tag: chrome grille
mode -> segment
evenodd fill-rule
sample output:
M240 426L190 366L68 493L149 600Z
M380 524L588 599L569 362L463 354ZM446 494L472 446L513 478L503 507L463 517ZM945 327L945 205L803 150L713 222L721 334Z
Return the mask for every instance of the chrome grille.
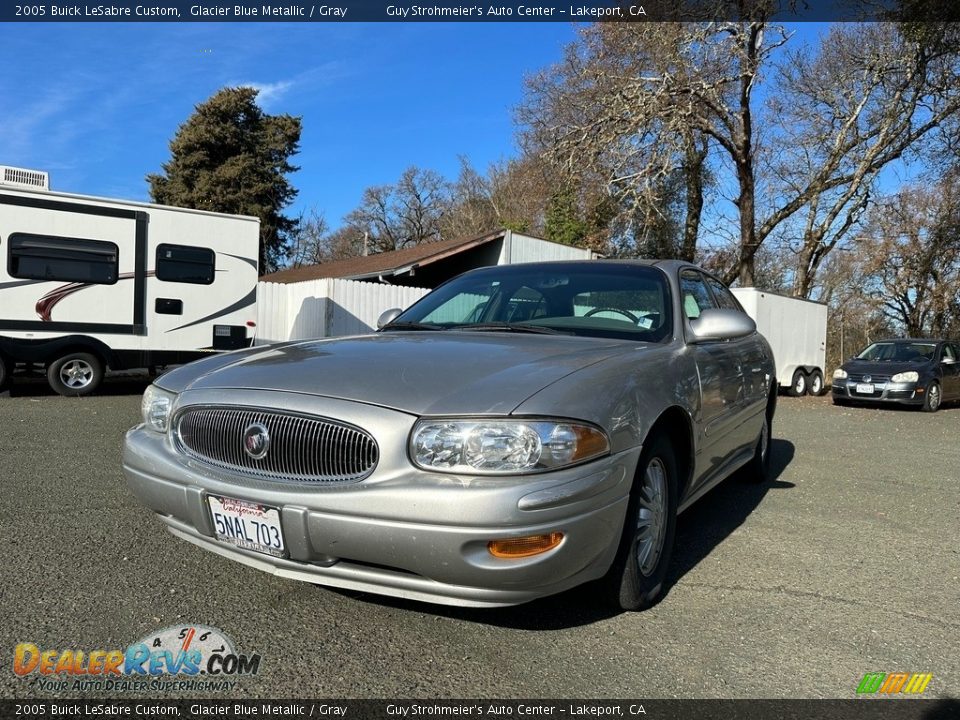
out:
M333 483L357 481L367 477L378 463L378 448L374 438L364 431L334 420L258 409L219 407L188 407L178 416L174 425L177 442L181 450L192 457L215 466L258 477L277 480L322 483ZM259 460L249 456L244 447L244 432L254 423L266 427L270 437L268 452Z

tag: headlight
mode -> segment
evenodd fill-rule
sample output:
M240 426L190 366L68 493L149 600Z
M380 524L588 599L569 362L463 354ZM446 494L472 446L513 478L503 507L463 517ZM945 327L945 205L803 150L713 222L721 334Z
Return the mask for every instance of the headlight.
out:
M143 421L148 428L158 432L164 433L168 430L170 414L176 395L160 388L155 385L150 385L144 393L141 405L141 410Z
M422 420L414 427L410 442L410 455L415 464L424 469L467 474L508 474L547 471L575 464L609 453L610 447L606 435L595 427L573 422L529 420Z
M848 377L848 373L842 368L837 368L833 374L833 379L838 380L846 379Z
M910 382L917 382L919 379L919 375L917 371L906 371L895 374L891 378L891 382L897 383Z

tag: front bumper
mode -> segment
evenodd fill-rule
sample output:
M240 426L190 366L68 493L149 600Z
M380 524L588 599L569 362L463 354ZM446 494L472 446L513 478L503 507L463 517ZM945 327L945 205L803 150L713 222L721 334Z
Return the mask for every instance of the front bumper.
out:
M894 383L889 381L871 384L874 389L872 393L857 392L857 382L848 380L834 380L832 387L832 394L834 398L858 402L880 402L913 405L922 405L925 399L925 388L921 383L913 382Z
M220 555L280 576L314 583L452 605L485 606L512 605L553 594L604 575L612 562L620 537L639 448L564 470L524 477L470 477L428 473L385 453L375 473L362 482L319 487L252 481L206 465L176 451L170 438L139 426L126 433L122 463L129 486L138 499L157 514L173 534ZM210 493L278 507L289 558L276 558L217 541L206 499ZM559 546L541 555L517 559L498 559L486 551L489 540L559 532L565 533ZM323 401L329 405L320 414L356 422L351 412L370 413L371 408L341 401ZM401 425L394 435L405 438L415 418L393 411L376 409ZM379 437L382 449L390 447Z

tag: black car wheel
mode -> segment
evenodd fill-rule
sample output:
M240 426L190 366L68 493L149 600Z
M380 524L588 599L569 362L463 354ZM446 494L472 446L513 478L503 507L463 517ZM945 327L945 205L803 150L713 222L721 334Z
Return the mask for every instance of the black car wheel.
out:
M0 356L0 391L3 391L9 378L12 366L1 353Z
M808 381L807 393L811 396L821 396L824 391L824 381L822 372L818 369L814 369L809 376Z
M612 604L628 611L642 610L651 607L662 596L667 571L673 548L677 511L678 479L673 447L665 436L661 435L652 439L642 454L627 510L622 537L616 558L604 581L608 598Z
M792 379L791 384L787 391L790 396L795 397L803 396L806 393L808 384L806 373L801 369L797 369L794 373Z
M771 455L770 451L771 443L771 419L768 413L765 413L762 429L756 445L754 456L744 469L746 477L751 481L757 483L764 483L770 476Z
M925 412L935 412L939 409L942 402L942 395L940 386L938 382L932 381L927 388L926 395L922 409Z

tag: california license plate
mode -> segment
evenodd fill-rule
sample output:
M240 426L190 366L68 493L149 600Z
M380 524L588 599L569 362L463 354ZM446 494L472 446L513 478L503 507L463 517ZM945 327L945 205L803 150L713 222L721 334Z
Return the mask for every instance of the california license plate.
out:
M278 508L221 496L209 495L207 499L217 539L242 548L284 558L286 552Z
M858 383L856 386L856 392L859 394L874 394L874 385L869 383Z

